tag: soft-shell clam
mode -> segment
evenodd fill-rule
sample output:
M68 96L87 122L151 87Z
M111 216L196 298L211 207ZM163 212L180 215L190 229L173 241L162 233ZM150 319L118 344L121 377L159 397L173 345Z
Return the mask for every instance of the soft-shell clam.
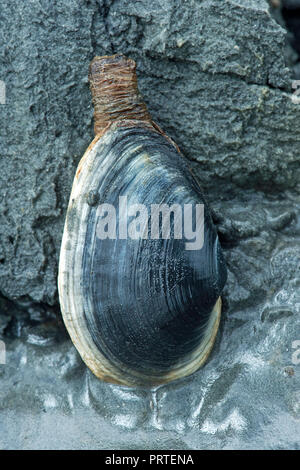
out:
M134 61L121 55L94 57L90 67L90 82L95 112L95 138L80 161L75 177L66 218L59 264L59 291L61 308L65 324L74 343L84 361L97 377L107 381L131 386L160 384L191 374L204 364L214 343L220 319L221 305L220 295L226 280L226 270L217 235L207 205L197 182L175 143L165 135L151 119L137 87ZM201 228L203 237L203 246L189 244L191 239ZM169 227L163 215L162 208L168 208ZM189 230L184 224L183 215L189 215Z

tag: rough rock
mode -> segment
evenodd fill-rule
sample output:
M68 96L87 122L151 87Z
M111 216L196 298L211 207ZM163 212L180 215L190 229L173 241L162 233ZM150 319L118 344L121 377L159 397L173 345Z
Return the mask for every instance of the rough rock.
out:
M0 309L0 334L7 344L6 365L0 365L0 448L7 448L224 448L299 448L300 422L300 365L295 364L295 341L300 340L299 253L300 105L291 84L296 77L286 53L286 30L270 14L268 2L261 0L145 1L31 0L26 3L4 0L1 5L0 28L0 79L6 84L6 104L0 104ZM60 323L56 283L58 258L66 208L76 165L93 136L91 98L87 81L88 65L93 56L122 52L137 60L140 87L153 118L179 145L199 179L213 212L228 265L229 277L224 294L224 309L221 330L212 357L205 367L188 379L153 390L125 389L98 382L83 365Z

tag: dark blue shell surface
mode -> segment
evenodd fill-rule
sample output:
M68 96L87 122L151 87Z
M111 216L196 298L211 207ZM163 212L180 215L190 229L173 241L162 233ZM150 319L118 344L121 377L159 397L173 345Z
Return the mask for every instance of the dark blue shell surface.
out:
M82 182L74 183L68 213L61 256L66 260L61 266L60 297L69 296L68 302L61 302L65 307L64 317L67 325L74 329L74 316L79 315L77 332L70 334L76 346L81 327L90 338L89 343L104 363L106 372L95 374L109 381L110 371L114 381L128 385L161 383L193 372L195 367L189 368L189 364L194 361L201 346L205 356L215 336L216 322L211 320L214 309L226 281L226 269L217 234L212 222L209 210L198 184L183 157L169 140L157 131L141 127L122 126L108 131L96 142L83 162L78 181L82 177ZM186 249L187 241L181 219L183 238L174 238L174 213L170 217L170 238L151 239L151 208L153 204L181 205L204 205L204 241L201 249ZM143 236L120 238L121 228L133 220L120 203L126 197L127 208L138 203L147 208L147 216ZM99 238L98 225L107 214L99 210L103 204L108 204L115 208L115 238ZM79 346L79 351L90 367L95 363L90 350L85 358ZM172 371L184 371L179 374L172 375ZM201 366L202 358L197 360Z

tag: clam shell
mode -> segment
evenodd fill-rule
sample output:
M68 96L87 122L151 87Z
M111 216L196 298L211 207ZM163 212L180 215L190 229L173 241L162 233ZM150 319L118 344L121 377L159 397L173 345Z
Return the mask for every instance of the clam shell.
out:
M210 213L201 191L185 160L170 140L150 126L123 122L121 126L111 126L102 137L96 137L81 160L75 177L69 204L62 244L59 269L59 292L61 307L65 323L72 339L83 359L96 376L104 380L126 385L154 385L171 381L194 372L205 362L214 342L219 323L221 307L220 295L226 280L226 269L215 228L212 223ZM118 208L120 197L126 196L128 205L143 204L148 208L152 204L180 204L195 203L204 204L204 246L199 250L185 250L185 239L130 239L99 239L97 232L99 220L99 206L107 202ZM117 220L117 232L125 215L120 209Z

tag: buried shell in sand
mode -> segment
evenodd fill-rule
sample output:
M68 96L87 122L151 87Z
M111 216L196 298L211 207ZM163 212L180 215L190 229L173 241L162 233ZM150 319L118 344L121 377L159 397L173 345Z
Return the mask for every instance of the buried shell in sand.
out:
M219 324L221 309L220 295L226 281L226 269L215 228L200 188L178 148L151 119L137 88L134 62L122 55L94 57L90 67L90 82L95 112L95 138L80 161L74 180L67 214L61 249L58 280L60 301L64 321L71 337L83 360L96 376L107 381L130 386L139 385L155 385L168 382L193 373L205 362L214 343Z

